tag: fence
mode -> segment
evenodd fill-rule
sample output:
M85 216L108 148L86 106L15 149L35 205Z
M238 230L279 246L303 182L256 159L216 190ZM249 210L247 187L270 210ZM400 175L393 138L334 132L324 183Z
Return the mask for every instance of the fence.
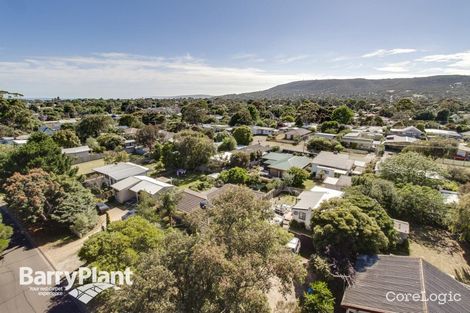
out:
M466 161L449 159L437 159L438 162L442 164L447 165L463 167L470 167L470 161Z
M282 187L280 188L274 189L266 193L263 198L266 200L269 200L274 198L278 196L282 193L284 192L287 193L297 196L302 192L305 190L297 188L291 187Z
M70 156L73 165L81 163L83 163L96 160L101 159L104 157L104 154L100 153L94 153L96 154L91 154L76 156Z

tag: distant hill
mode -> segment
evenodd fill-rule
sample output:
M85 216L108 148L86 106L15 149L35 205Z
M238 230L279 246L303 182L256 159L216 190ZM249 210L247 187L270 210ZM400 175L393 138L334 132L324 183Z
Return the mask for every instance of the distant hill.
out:
M470 76L456 75L442 75L437 76L410 78L382 79L336 79L314 80L297 81L281 85L262 91L247 93L227 95L225 97L231 98L248 99L275 99L319 97L363 97L382 98L392 96L419 96L443 98L451 97L470 100Z

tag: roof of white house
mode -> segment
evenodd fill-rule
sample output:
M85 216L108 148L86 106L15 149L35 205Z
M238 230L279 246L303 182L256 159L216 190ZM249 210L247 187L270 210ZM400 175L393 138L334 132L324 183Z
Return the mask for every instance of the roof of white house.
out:
M316 186L309 191L303 191L298 197L298 201L293 207L293 209L305 210L314 209L318 208L321 203L328 200L332 198L341 197L344 193L340 191L328 188Z
M451 137L455 137L459 138L462 137L461 134L457 133L456 131L448 130L436 129L426 128L425 130L427 134L436 135L446 136Z
M390 135L386 137L385 143L405 143L403 142L411 143L417 141L418 139L414 137L402 136L394 135Z
M121 162L123 163L111 164L93 169L93 171L97 172L104 175L108 176L116 180L121 180L133 176L140 175L146 173L149 169L145 167L129 162Z
M409 127L401 128L393 128L389 131L394 132L411 132L418 133L422 134L422 131L421 131L417 128L413 126L407 126Z
M119 191L127 189L137 193L141 191L145 191L152 195L153 195L165 188L172 187L173 185L160 181L150 177L138 175L139 176L131 176L110 186L115 190Z
M400 220L394 219L392 219L394 224L394 229L397 231L401 233L409 234L410 229L409 224L408 222Z
M62 153L67 154L72 154L84 152L88 152L92 150L86 145L84 146L69 148L62 148Z
M354 164L354 161L350 159L348 154L344 154L331 152L327 151L322 151L313 159L312 163L320 166L340 169L348 171L351 170Z

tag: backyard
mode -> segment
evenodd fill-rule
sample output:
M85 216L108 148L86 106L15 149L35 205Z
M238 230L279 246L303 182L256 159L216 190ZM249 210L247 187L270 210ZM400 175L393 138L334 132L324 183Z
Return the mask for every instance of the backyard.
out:
M470 257L470 247L466 244L459 243L449 232L429 227L420 227L414 226L410 235L410 256L421 257L441 270L453 276L456 276L456 271L460 271L463 269L470 269L469 265Z

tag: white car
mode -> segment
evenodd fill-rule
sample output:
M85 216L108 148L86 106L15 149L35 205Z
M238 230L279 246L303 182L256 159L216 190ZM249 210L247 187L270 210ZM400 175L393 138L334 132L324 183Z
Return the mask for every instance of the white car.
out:
M294 238L289 241L286 245L286 247L292 251L294 253L299 253L301 244L299 238L294 237Z

